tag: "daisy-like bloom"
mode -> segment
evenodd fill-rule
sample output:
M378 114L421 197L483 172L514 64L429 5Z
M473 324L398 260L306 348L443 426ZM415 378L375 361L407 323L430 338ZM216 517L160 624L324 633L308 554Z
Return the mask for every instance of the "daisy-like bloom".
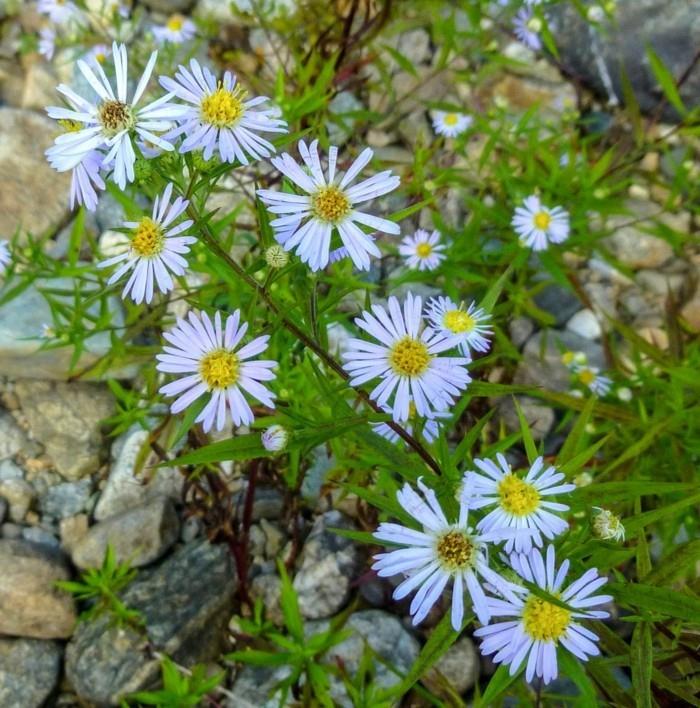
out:
M434 493L418 479L418 485L423 498L407 484L397 494L398 502L408 514L422 525L422 531L394 523L381 523L374 535L378 540L403 547L375 555L372 568L382 578L404 573L406 579L394 589L393 598L399 600L417 590L409 608L413 624L417 625L424 619L443 593L449 581L453 581L451 616L452 625L456 631L461 630L464 614L464 591L469 592L475 613L482 624L488 623L491 615L487 598L480 584L479 576L512 602L519 601L514 592L520 590L488 567L487 546L495 537L491 534L476 534L468 524L468 505L461 501L458 523L449 523Z
M473 117L457 112L434 111L432 114L433 127L436 133L448 137L453 138L469 129L473 122Z
M278 452L284 449L288 442L289 436L288 431L282 426L277 424L271 426L261 434L261 441L265 450L272 452Z
M83 57L83 59L89 62L96 63L103 65L112 54L112 50L107 44L97 44L90 48Z
M40 30L39 34L38 51L48 62L54 57L56 33L51 27L45 27Z
M463 305L457 306L450 298L441 296L431 299L428 303L426 309L426 316L434 330L448 338L452 339L453 345L459 346L462 355L471 359L471 351L486 352L490 349L490 343L487 337L491 335L492 331L488 325L484 324L491 317L482 308L478 308L475 302L471 302L465 310Z
M607 395L613 382L607 377L600 375L600 370L596 367L585 365L575 365L572 370L577 382L585 386L596 395L602 397Z
M480 509L495 507L476 525L479 531L492 533L500 529L529 530L529 532L508 539L505 548L506 552L529 552L533 545L542 546L542 535L550 540L568 529L568 523L551 512L563 512L569 509L567 505L545 500L549 496L571 492L575 489L575 484L560 484L565 475L551 466L545 468L542 457L537 458L525 476L515 474L504 456L499 452L496 457L498 464L486 459L475 459L474 463L484 474L473 471L466 471L464 481L465 487L470 486L472 491L471 497L467 500L471 509Z
M442 423L442 419L451 417L450 413L443 411L437 411L433 413L428 417L422 420L417 414L415 405L412 401L409 406L409 420L402 426L410 435L414 435L414 431L418 429L421 435L428 443L432 443L438 436ZM372 430L376 433L390 442L397 443L400 438L399 434L386 423L382 422L372 424ZM387 413L391 413L391 408L385 407Z
M221 315L217 310L213 322L206 313L190 312L187 320L178 319L176 327L162 335L172 346L164 346L164 353L157 355L159 372L186 374L177 380L162 387L159 392L167 396L178 396L170 407L173 414L181 412L206 393L211 395L195 422L203 422L203 428L206 433L215 425L217 430L222 430L229 415L235 425L250 425L254 420L254 415L242 392L247 393L268 407L274 408L274 394L259 382L275 379L274 369L278 362L267 360L246 361L267 349L269 335L260 336L238 350L238 347L248 328L248 323L240 323L240 310L227 317L223 329Z
M533 16L532 10L528 8L522 8L517 14L513 22L513 31L517 38L527 47L534 51L539 51L542 47L542 41L539 35L542 28L542 21L537 17Z
M105 190L105 184L100 174L100 170L103 164L103 156L98 150L93 150L85 155L83 159L72 171L70 194L70 208L74 209L76 205L84 205L89 211L93 211L97 208L98 198L96 189Z
M38 0L37 7L38 12L42 14L47 15L52 22L59 25L63 24L73 19L77 19L80 14L78 7L70 0Z
M380 252L370 235L366 234L357 224L390 234L398 234L400 230L396 223L355 209L356 205L387 194L398 187L400 180L388 170L379 173L354 185L349 186L372 158L373 151L366 147L343 175L336 174L338 148L331 145L328 155L327 179L324 175L318 152L318 141L314 140L308 147L304 141L299 141L299 151L307 169L302 168L289 154L285 153L271 161L278 170L307 194L300 195L270 190L259 190L258 194L272 214L278 215L271 223L277 240L288 251L295 250L301 259L314 271L324 268L328 263L332 234L336 232L356 267L367 271L370 266L370 256L381 256Z
M154 37L159 44L167 43L167 42L179 44L190 40L196 35L196 26L191 20L180 14L172 14L163 26L156 26L152 29Z
M566 240L569 234L569 214L560 207L549 208L543 205L538 196L533 195L526 198L522 206L516 208L512 224L524 244L538 251L546 249L549 243L560 243Z
M257 134L261 132L283 133L287 132L286 122L276 117L276 108L251 110L269 100L265 97L247 98L247 93L230 71L226 71L222 81L218 82L213 73L192 58L189 70L181 64L174 78L160 76L160 83L164 88L189 105L181 106L182 112L178 119L179 126L168 132L166 138L171 139L181 135L186 136L179 148L181 153L202 148L204 160L209 160L217 150L222 161L232 163L236 160L245 165L249 164L249 157L258 160L270 157L275 151L274 145Z
M513 554L509 562L520 576L567 605L569 609L548 601L523 588L516 600L488 598L489 612L494 617L512 618L477 629L474 634L482 639L480 650L483 655L495 654L492 661L510 665L509 674L514 675L527 658L525 677L529 683L537 675L547 684L558 676L557 651L559 644L583 662L600 653L596 643L599 637L577 621L585 619L606 619L609 612L588 609L612 601L611 595L592 595L607 582L607 578L600 576L595 568L587 570L582 576L562 590L570 563L566 559L557 570L554 549L551 545L547 548L545 561L539 550L534 549L528 554Z
M4 273L7 267L11 260L11 255L7 244L4 240L0 239L0 274Z
M377 378L382 379L369 395L380 407L391 406L393 420L400 423L409 419L411 401L415 404L416 414L429 419L435 411L445 411L471 380L466 367L469 362L467 358L439 356L453 346L451 341L434 332L430 327L423 328L421 313L422 299L409 293L402 309L397 298L391 296L388 301L388 312L381 306L375 305L354 321L358 326L377 340L379 344L355 338L349 339L348 348L343 354L344 367L351 375L350 386L358 386Z
M624 541L625 537L625 529L619 517L608 510L598 507L592 507L596 512L593 521L593 530L595 535L602 540L613 540L619 542Z
M436 269L446 257L444 253L445 245L440 243L440 233L436 230L431 233L423 229L419 229L411 236L407 236L403 238L399 247L399 252L406 260L408 266L412 268L417 268L422 271Z
M182 257L189 252L189 246L196 241L196 237L180 235L194 223L189 219L173 225L186 209L189 202L181 197L177 197L170 206L173 186L169 183L160 197L156 197L151 216L145 216L138 222L123 222L125 227L131 229L129 248L122 253L98 263L98 267L103 268L124 262L109 279L108 284L112 285L128 272L132 272L123 290L122 297L130 296L137 305L143 302L150 303L154 293L154 285L162 293L168 292L175 287L170 273L178 276L184 274L188 262Z
M180 114L181 107L168 103L172 95L166 95L140 109L136 107L146 88L156 60L157 52L153 52L130 101L127 97L127 54L125 46L114 43L112 47L117 89L115 93L100 64L95 62L91 66L82 59L77 62L79 69L100 99L99 103L92 103L81 97L66 85L59 85L56 89L67 98L72 108L50 107L46 110L51 118L81 122L84 126L81 130L58 136L53 146L46 151L49 160L57 171L68 171L81 162L87 153L100 148L106 149L105 164L113 168L113 179L121 189L134 180L135 153L132 143L134 133L166 150L174 150L170 143L155 135L152 131L164 131L171 127L173 118Z

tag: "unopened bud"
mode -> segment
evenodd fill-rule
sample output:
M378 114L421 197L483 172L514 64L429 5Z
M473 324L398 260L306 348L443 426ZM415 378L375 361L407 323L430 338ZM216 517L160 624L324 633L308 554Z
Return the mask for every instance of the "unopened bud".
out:
M284 449L287 444L289 436L287 431L282 425L274 425L265 430L261 435L261 441L263 446L267 451L274 452L278 452Z
M265 252L265 259L267 263L271 268L280 269L287 265L289 261L289 254L279 245L272 245Z
M595 535L602 540L624 541L625 537L625 530L620 518L608 510L597 507L593 508L598 512L593 520L593 530Z

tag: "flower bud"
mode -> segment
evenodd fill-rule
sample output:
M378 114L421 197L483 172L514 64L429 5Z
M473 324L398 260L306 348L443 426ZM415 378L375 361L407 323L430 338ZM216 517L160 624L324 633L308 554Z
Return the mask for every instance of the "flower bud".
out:
M593 531L595 536L602 540L624 541L625 537L625 530L620 518L608 510L597 507L592 507L598 512L593 519Z
M271 426L261 434L261 441L264 448L270 452L278 452L284 449L287 444L289 436L288 432L283 426L275 424Z
M272 245L265 252L265 259L267 263L271 268L280 269L287 265L289 261L289 254L279 245Z

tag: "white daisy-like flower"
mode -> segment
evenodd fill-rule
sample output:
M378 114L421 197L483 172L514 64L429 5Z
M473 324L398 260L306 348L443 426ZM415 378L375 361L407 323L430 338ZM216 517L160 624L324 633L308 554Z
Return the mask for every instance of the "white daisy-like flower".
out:
M538 251L546 249L549 243L561 243L569 237L569 214L559 206L552 208L547 207L542 204L538 196L533 195L526 198L522 206L516 208L512 221L512 225L524 244Z
M261 442L265 450L272 452L279 452L285 448L289 439L289 433L284 427L278 424L275 424L266 429L261 435Z
M4 240L0 239L0 274L4 273L7 267L11 260L11 254L9 248Z
M600 370L596 367L585 365L574 365L572 370L577 382L585 386L597 396L602 397L606 395L610 390L612 383L610 378L600 375Z
M625 540L625 529L619 517L610 511L599 507L593 507L596 513L593 519L593 530L595 535L602 540L612 540L620 542Z
M528 8L522 8L517 14L513 22L513 31L517 38L527 47L535 51L542 49L542 41L539 35L542 29L542 22L538 17L534 16L532 10Z
M464 591L469 592L475 613L482 624L488 622L491 615L487 598L480 583L480 578L513 602L519 601L514 592L520 590L489 567L487 547L495 538L490 534L476 534L468 524L468 504L460 503L459 520L455 523L448 522L434 492L418 480L418 485L423 498L407 484L397 494L398 502L408 514L422 525L422 531L394 523L381 523L374 535L379 540L403 547L375 555L372 568L380 577L389 577L399 574L408 576L394 589L393 598L399 601L417 589L410 606L413 625L420 624L445 590L448 582L453 581L451 615L452 625L456 631L461 630L464 614Z
M56 89L67 98L72 108L58 107L47 107L49 117L79 122L85 125L81 130L64 134L57 137L53 146L45 152L53 167L59 171L72 170L92 150L103 148L107 151L104 161L106 166L113 167L113 179L121 189L134 180L134 163L136 158L132 142L134 132L142 139L155 143L164 150L173 150L174 146L151 131L164 131L171 127L173 118L181 114L181 107L169 103L171 95L166 95L140 109L136 107L144 93L155 64L157 52L153 52L130 101L127 96L128 71L126 46L113 43L113 55L117 89L115 93L100 63L93 62L91 66L82 59L77 62L78 67L101 101L92 104L62 83Z
M378 377L382 380L369 394L381 407L391 406L394 422L408 421L412 401L419 416L429 418L436 411L444 411L450 406L471 381L466 365L470 362L467 358L440 356L443 352L452 347L452 343L428 327L423 328L422 299L409 293L402 309L397 298L391 296L388 301L388 312L381 306L375 305L354 321L358 326L377 340L379 344L355 338L350 339L348 348L342 355L345 370L351 374L351 386L359 386Z
M568 523L552 512L563 512L569 509L567 505L546 500L552 495L569 493L575 489L575 484L561 483L565 475L551 466L545 467L542 457L536 459L524 477L514 473L503 454L498 453L496 457L498 465L487 459L475 459L474 463L484 474L473 471L465 472L464 485L471 487L471 497L467 500L471 509L481 509L496 507L477 523L477 530L484 532L494 532L500 529L525 530L530 532L509 538L505 547L506 552L529 552L533 545L542 546L542 535L550 540L568 529Z
M157 369L164 373L185 374L181 378L160 388L160 394L178 397L170 407L173 414L181 412L206 393L211 395L195 422L202 422L204 431L208 432L213 426L222 431L229 415L235 425L250 425L254 420L254 415L243 394L245 392L266 406L274 408L274 394L259 382L275 379L273 369L278 363L270 360L247 361L264 351L268 345L269 335L259 336L238 350L238 347L248 328L248 323L240 323L240 310L227 317L223 329L221 315L217 310L213 322L206 313L190 312L187 320L178 318L176 327L162 335L172 346L164 345L164 353L157 355Z
M547 548L545 561L539 550L534 549L528 554L513 554L510 561L512 566L521 577L568 605L569 609L548 601L524 589L514 601L510 598L500 599L488 598L489 612L494 617L512 618L479 628L473 634L483 639L480 648L482 655L496 654L492 660L496 663L510 664L509 675L514 675L527 658L525 677L529 683L537 675L547 684L558 675L557 650L560 645L582 661L600 653L596 644L598 637L578 621L585 619L604 619L610 616L606 611L588 609L612 601L611 595L592 595L607 582L607 578L599 576L595 568L587 570L582 576L562 590L570 563L566 559L557 570L554 549L551 545Z
M456 112L449 112L436 110L432 114L433 128L437 134L452 138L455 137L469 129L473 123L473 119L471 116Z
M271 160L272 164L306 194L301 195L271 190L259 190L258 194L271 213L277 215L271 222L277 241L289 251L295 250L301 259L314 271L324 268L328 264L332 234L336 232L356 267L367 271L370 266L370 255L377 257L381 254L372 237L361 229L359 225L390 234L397 234L401 231L395 222L356 210L355 206L391 192L399 186L399 177L392 174L390 170L381 172L352 186L353 181L372 158L373 152L369 147L362 151L343 175L336 174L338 147L329 147L327 177L324 176L318 152L318 141L314 140L308 147L304 141L299 141L299 151L307 169L302 168L287 152ZM344 256L342 251L337 258Z
M217 150L222 161L232 163L236 160L243 165L249 164L249 157L258 160L270 157L275 151L275 147L258 133L286 133L286 122L276 117L277 112L275 108L252 110L270 99L262 96L248 99L246 90L238 83L235 75L226 70L222 81L218 81L213 73L192 58L189 70L181 64L174 78L160 76L160 82L162 86L188 105L181 106L182 112L178 119L179 126L168 132L165 138L172 139L181 135L186 136L179 148L181 153L202 148L204 160L209 160Z
M38 12L42 14L47 15L52 22L58 25L64 24L69 21L80 18L80 9L70 0L38 0L37 7Z
M406 260L407 265L412 268L422 270L435 270L446 257L444 253L445 245L440 243L440 233L436 230L431 233L423 229L418 229L413 235L404 237L399 246L399 252Z
M95 211L98 201L97 189L104 190L105 184L100 174L103 163L104 157L99 151L93 150L85 155L83 159L72 171L70 193L70 208L74 209L77 205L83 205L90 211Z
M160 197L156 197L151 216L145 216L138 222L124 222L124 226L131 230L129 248L122 253L98 263L98 267L103 268L119 263L123 263L109 279L108 284L112 285L123 277L127 272L132 271L122 293L122 297L130 296L137 305L142 302L151 303L155 287L162 293L170 292L174 286L171 273L177 276L184 274L187 262L183 256L189 252L190 245L196 241L196 237L180 235L194 223L189 218L176 225L173 224L185 211L190 202L178 196L170 206L173 186L170 182Z
M45 27L40 30L39 34L38 51L48 62L54 57L56 33L51 27Z
M170 16L164 26L154 26L152 29L154 37L159 44L167 43L167 42L179 44L191 40L196 35L196 26L191 20L184 16L176 13Z
M97 44L92 47L84 54L83 59L88 62L97 63L101 65L105 64L106 60L111 56L112 50L109 45L103 44Z
M404 429L412 436L417 430L427 443L431 443L437 438L444 419L452 417L450 413L443 411L439 411L433 412L428 418L422 418L417 415L415 405L412 401L409 405L409 419L403 425ZM376 433L390 442L395 443L399 442L400 438L399 434L385 422L371 424L372 430ZM391 407L383 407L387 413L391 413Z
M433 329L447 338L451 338L455 346L458 346L463 356L471 358L471 351L486 352L490 349L490 341L486 338L492 334L491 328L485 324L491 316L473 302L465 309L463 304L458 306L448 297L440 296L429 300L426 309L426 316Z

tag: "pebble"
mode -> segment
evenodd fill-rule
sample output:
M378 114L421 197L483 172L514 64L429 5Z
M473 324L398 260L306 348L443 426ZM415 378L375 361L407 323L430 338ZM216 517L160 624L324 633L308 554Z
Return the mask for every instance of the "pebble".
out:
M39 505L43 514L55 519L63 519L78 514L86 509L91 495L92 483L91 479L87 478L76 482L67 482L50 487L44 495L39 499Z
M88 516L85 514L79 514L75 516L61 519L59 523L59 533L62 547L66 552L70 553L77 542L83 538L87 534L88 528Z
M17 638L0 638L0 705L4 708L41 708L57 686L60 674L63 649L57 642L37 639Z
M466 636L461 638L448 649L435 664L426 677L426 682L437 694L449 698L449 692L444 691L444 684L446 680L453 691L458 694L462 694L473 687L479 675L479 655L472 639Z
M0 482L0 497L2 497L9 503L9 516L12 521L17 522L23 521L31 505L35 495L33 487L23 479L8 479Z
M0 461L13 456L18 452L24 449L28 442L26 434L19 426L11 414L0 409ZM1 330L3 325L0 325Z
M596 340L600 338L602 334L602 329L600 323L592 310L588 309L582 309L570 318L566 324L566 329L586 339L592 340Z

